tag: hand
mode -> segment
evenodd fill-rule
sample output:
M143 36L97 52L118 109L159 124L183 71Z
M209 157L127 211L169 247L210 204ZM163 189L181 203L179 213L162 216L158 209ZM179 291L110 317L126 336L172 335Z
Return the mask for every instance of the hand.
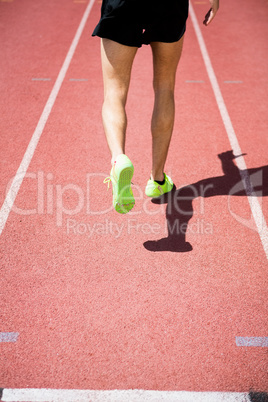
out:
M231 150L229 151L228 151L218 154L219 159L222 160L231 160L235 159L235 157L232 150Z
M236 156L234 155L232 150L228 151L227 151L220 154L218 154L219 159L222 160L233 160L239 157L247 155L246 153L242 153L241 155L236 155Z
M207 14L205 16L205 20L204 18L203 24L207 26L213 19L215 16L219 8L219 0L209 0L211 5L211 7Z

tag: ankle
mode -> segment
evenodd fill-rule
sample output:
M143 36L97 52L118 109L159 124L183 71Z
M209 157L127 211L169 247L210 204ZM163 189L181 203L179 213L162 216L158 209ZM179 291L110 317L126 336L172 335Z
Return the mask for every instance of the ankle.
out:
M113 166L118 156L124 154L124 152L116 152L118 153L113 153L112 155L111 162L112 167Z
M165 173L161 172L154 173L152 171L151 175L151 179L155 181L159 181L161 182L163 181L165 177L164 178L164 174Z

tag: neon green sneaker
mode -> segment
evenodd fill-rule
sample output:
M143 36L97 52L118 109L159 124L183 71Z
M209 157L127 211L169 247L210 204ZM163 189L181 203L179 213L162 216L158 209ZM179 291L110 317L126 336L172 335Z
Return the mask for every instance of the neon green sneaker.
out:
M124 154L120 154L116 159L110 173L110 176L105 179L103 183L109 183L107 188L112 181L113 191L113 205L115 209L118 213L125 214L133 208L135 204L135 200L132 192L131 185L131 180L134 172L134 168L132 163L128 157Z
M172 190L173 186L173 182L171 178L167 175L164 172L164 179L165 181L163 185L161 185L155 181L151 179L148 181L145 190L145 194L149 197L158 197L165 193L166 193Z

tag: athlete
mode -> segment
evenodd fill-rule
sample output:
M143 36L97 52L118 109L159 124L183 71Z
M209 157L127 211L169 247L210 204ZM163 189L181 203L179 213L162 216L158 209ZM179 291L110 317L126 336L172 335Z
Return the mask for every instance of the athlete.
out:
M131 181L134 171L134 167L130 160L125 154L125 145L127 122L126 110L125 110L133 61L137 51L143 44L150 45L153 56L153 72L154 106L151 123L152 141L152 165L151 176L145 188L146 195L150 197L156 197L172 190L173 184L172 179L164 173L164 169L173 129L175 110L174 97L175 79L178 63L181 55L188 11L188 0L103 0L101 10L101 18L92 35L101 37L101 54L104 88L104 100L102 110L102 118L107 141L112 157L111 161L112 165L110 175L104 182L112 182L113 190L113 204L116 211L123 214L129 212L133 207L135 203L131 187ZM203 23L208 26L217 13L219 6L219 0L209 0L211 7L205 17Z

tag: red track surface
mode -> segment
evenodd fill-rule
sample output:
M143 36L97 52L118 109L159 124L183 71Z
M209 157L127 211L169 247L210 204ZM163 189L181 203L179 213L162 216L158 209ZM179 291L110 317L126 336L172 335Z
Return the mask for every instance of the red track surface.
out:
M151 155L150 118L152 107L150 47L143 47L136 56L128 103L129 121L126 152L133 162L136 203L133 213L122 217L110 209L111 194L101 182L109 172L109 155L101 124L102 84L98 39L90 37L99 17L100 2L95 3L58 96L15 202L16 207L29 210L39 207L39 213L24 215L11 212L1 238L1 332L19 332L17 343L0 343L0 387L19 388L132 389L215 391L268 391L267 347L236 347L236 336L264 337L268 336L267 315L267 259L253 221L247 197L227 195L235 183L234 170L226 178L218 155L231 149L217 106L190 18L189 20L183 55L178 72L176 96L177 116L167 167L178 188L193 184L199 189L202 184L212 188L211 196L194 198L185 239L192 245L192 251L184 252L183 236L176 236L176 252L163 251L153 252L145 248L146 242L167 237L166 205L153 204L144 196L144 187L149 176ZM7 184L16 173L74 36L87 4L63 0L47 1L14 0L0 3L1 145L1 204L4 200ZM267 189L267 36L267 2L263 0L232 1L225 0L212 26L202 29L209 54L240 145L250 172L263 171L263 214L268 218ZM59 203L62 198L65 209L74 210L78 205L78 191L85 205L74 215L61 214ZM193 5L200 24L209 5L197 2ZM166 240L148 245L153 250L166 248ZM50 81L37 81L32 78L50 78ZM182 205L191 211L191 201ZM240 217L249 220L248 225L242 224ZM226 169L233 167L225 158ZM243 81L229 84L224 81Z

